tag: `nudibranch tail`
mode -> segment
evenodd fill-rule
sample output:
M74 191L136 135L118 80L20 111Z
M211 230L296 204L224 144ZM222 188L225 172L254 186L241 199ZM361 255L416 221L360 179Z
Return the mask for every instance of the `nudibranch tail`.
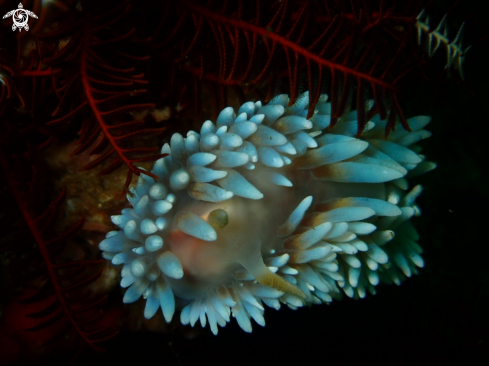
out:
M384 139L385 123L377 115L367 123L361 136L357 138L356 112L347 115L330 128L331 108L326 95L320 96L314 116L307 120L309 97L307 91L289 108L287 95L279 95L266 105L259 102L246 102L236 112L229 106L219 114L216 123L205 121L199 132L189 131L185 137L176 133L160 152L170 154L156 161L151 171L159 180L142 174L127 197L132 206L111 219L121 230L108 233L100 245L103 257L122 267L121 287L127 288L123 301L130 304L142 297L147 300L144 315L148 320L161 308L165 321L170 322L176 309L176 297L183 308L180 314L181 323L193 326L198 320L204 328L208 321L214 335L234 317L243 330L251 332L251 319L264 326L264 305L278 309L284 304L293 309L306 305L328 303L343 293L350 297L365 297L367 292L374 294L379 281L398 284L424 266L416 231L409 218L421 213L415 202L422 189L418 185L410 190L407 178L424 173L434 168L436 164L426 161L417 142L431 135L424 128L430 121L429 117L421 116L408 119L412 131L397 129Z
M270 270L270 268L266 266L260 253L257 250L256 252L241 259L239 262L244 268L259 284L273 288L279 291L303 298L307 296L295 285L285 280L281 277Z

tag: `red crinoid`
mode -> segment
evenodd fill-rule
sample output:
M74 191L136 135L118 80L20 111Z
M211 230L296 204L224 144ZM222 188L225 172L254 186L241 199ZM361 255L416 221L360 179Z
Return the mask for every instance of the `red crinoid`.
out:
M3 20L0 27L0 158L5 186L0 193L7 203L1 206L2 228L7 234L0 254L11 282L4 306L22 293L31 292L20 302L37 307L26 316L41 320L27 330L34 332L61 324L50 340L57 340L69 328L88 349L100 350L99 342L114 334L114 326L100 309L104 295L94 293L91 283L103 275L97 261L100 253L92 248L82 249L83 255L73 256L75 250L70 238L80 236L81 221L62 234L57 226L64 195L53 192L54 182L60 178L46 167L43 150L60 141L76 141L77 147L71 154L88 156L81 170L100 168L98 175L111 175L122 165L128 169L125 185L116 188L122 190L128 187L134 174L150 174L134 164L157 159L161 135L167 128L184 130L191 126L185 113L193 107L200 125L209 108L209 99L213 100L214 113L227 106L228 99L253 97L266 101L279 93L289 93L292 105L305 90L310 92L309 116L313 114L320 94L327 93L330 99L334 126L349 109L357 109L359 135L375 113L388 120L386 134L400 122L403 128L410 129L402 112L403 91L408 83L417 79L406 75L421 75L426 69L426 58L418 44L419 23L417 17L428 1L364 0L337 1L265 0L126 1L66 0L47 2L29 0L23 2L24 9L32 9L40 18L30 20L30 31L11 32L12 19ZM0 2L1 15L17 7L17 1ZM422 31L429 35L434 32L425 27Z
M25 332L40 332L43 338L33 343L29 335L21 335L17 340L29 343L41 356L46 349L51 351L59 347L66 347L66 351L81 350L87 347L95 351L101 350L98 344L116 334L116 327L103 321L101 307L107 296L93 291L90 287L102 274L101 260L90 260L88 251L78 248L72 239L83 224L83 219L62 232L57 229L60 209L67 191L63 190L53 199L53 188L44 164L39 161L39 155L52 139L48 136L39 135L39 130L33 125L27 124L20 130L8 122L3 120L0 162L2 180L6 183L7 191L2 191L2 202L5 206L1 223L1 230L8 233L1 241L0 246L2 250L4 263L9 270L8 278L10 282L9 290L16 295L16 300L5 308L4 329L13 335ZM8 355L13 351L2 347L2 354Z
M380 2L374 6L369 2L361 1L356 2L336 1L313 2L284 0L273 2L212 1L212 3L187 1L175 3L174 9L164 9L164 15L154 46L169 63L166 67L170 75L164 78L170 82L168 95L180 95L173 91L180 76L186 73L197 79L212 82L215 99L219 99L218 109L226 106L226 86L238 86L243 90L267 91L265 101L282 91L290 93L290 104L294 103L301 92L309 90L311 103L309 109L309 117L313 114L316 103L321 93L328 92L332 105L333 125L353 104L357 109L359 135L371 115L379 113L382 119L389 118L388 130L393 129L398 117L405 128L409 128L402 112L400 104L401 83L408 72L420 64L417 54L413 54L416 16L421 8L409 2ZM194 81L194 94L199 95L198 86ZM369 97L374 100L373 105L368 102Z
M120 117L129 112L153 108L155 104L136 98L148 91L144 88L148 83L137 64L143 63L150 58L145 52L148 42L130 21L131 4L127 1L120 3L105 3L95 5L88 2L82 4L84 11L73 11L53 31L37 35L39 42L59 41L59 45L46 56L40 54L38 58L49 64L52 77L52 89L60 100L51 115L55 118L48 122L48 126L66 123L81 115L82 122L78 147L71 155L77 155L91 148L90 155L96 154L100 156L82 168L84 170L96 167L107 159L114 157L110 164L101 171L99 175L107 174L124 165L130 168L126 185L130 183L132 173L140 174L142 170L134 166L133 163L154 160L160 156L148 156L147 154L159 149L150 147L133 147L128 145L127 141L147 135L162 133L165 127L151 127L142 120L129 120ZM103 137L100 142L96 140L101 133ZM31 72L29 69L21 71L21 74ZM36 72L40 69L41 61Z

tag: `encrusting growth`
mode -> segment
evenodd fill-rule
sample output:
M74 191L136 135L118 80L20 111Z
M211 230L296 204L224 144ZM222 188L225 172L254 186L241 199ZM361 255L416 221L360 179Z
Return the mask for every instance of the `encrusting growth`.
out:
M143 173L127 197L133 208L125 209L111 220L122 230L109 232L100 245L104 258L122 266L121 286L127 289L123 299L125 303L136 302L142 295L146 302L144 316L149 319L161 308L167 322L174 316L176 296L184 306L179 317L182 323L194 325L199 319L203 327L208 322L214 335L234 316L243 330L251 332L251 319L264 326L264 304L278 310L283 303L293 309L306 305L330 302L342 292L351 297L365 297L367 291L373 293L379 281L399 283L423 266L417 233L409 219L420 212L414 201L423 189L419 186L409 189L407 178L432 170L436 165L425 160L416 143L431 134L423 129L430 121L430 117L418 116L408 120L412 132L398 128L385 139L385 122L377 116L368 122L362 135L357 139L356 112L350 112L330 129L331 107L326 95L321 96L312 117L307 119L309 95L306 91L290 108L288 95L279 95L266 105L259 102L245 102L236 113L231 107L223 109L216 122L206 121L199 132L189 131L186 138L176 133L160 152L169 155L156 161L151 172L158 177L157 181Z

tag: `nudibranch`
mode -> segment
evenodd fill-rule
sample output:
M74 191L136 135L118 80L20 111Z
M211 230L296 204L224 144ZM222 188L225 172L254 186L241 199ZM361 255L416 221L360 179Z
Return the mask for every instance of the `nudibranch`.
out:
M144 317L150 320L160 308L166 321L170 323L176 308L181 308L180 319L183 324L208 323L214 335L234 317L245 332L252 332L251 318L264 327L264 305L278 309L284 304L293 309L312 304L328 303L343 293L350 297L363 298L380 282L399 283L424 265L416 231L409 219L421 213L414 201L423 189L418 185L409 190L407 178L432 170L436 164L424 160L417 142L431 135L423 128L430 122L430 117L418 116L408 120L411 131L398 128L385 139L385 122L377 116L370 120L360 137L356 138L357 129L356 112L349 113L334 126L330 127L331 107L326 95L321 95L313 117L306 119L310 95L306 92L290 108L288 95L279 95L264 106L260 101L243 103L237 113L230 106L221 111L216 122L205 121L199 132L189 131L186 138L176 132L160 152L169 155L156 161L151 171L159 180L143 174L127 197L132 206L111 219L121 230L109 232L99 246L105 259L122 266L120 286L126 288L123 303L132 303L143 297L145 301Z

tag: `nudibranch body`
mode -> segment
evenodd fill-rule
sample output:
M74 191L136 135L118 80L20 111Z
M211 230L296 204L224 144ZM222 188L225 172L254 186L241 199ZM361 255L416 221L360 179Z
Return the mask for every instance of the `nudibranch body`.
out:
M121 286L127 288L123 301L130 304L143 296L146 301L144 316L149 319L161 308L166 321L171 321L177 304L183 308L180 315L181 323L194 325L199 319L204 328L207 320L214 335L234 316L243 330L251 332L251 319L264 326L264 304L278 310L283 303L293 309L306 305L330 302L342 292L351 297L365 297L367 291L375 293L374 287L381 281L399 283L423 266L417 233L409 219L420 212L414 201L421 192L420 185L409 190L406 178L432 170L436 165L425 161L416 142L431 135L422 128L430 122L429 117L421 116L408 119L412 132L400 129L391 132L388 139L384 138L386 122L374 117L367 125L360 138L355 138L358 125L352 112L330 129L330 105L325 94L321 96L312 119L306 119L309 99L307 92L290 108L287 95L280 95L264 106L259 102L246 102L236 113L230 106L221 112L216 122L205 121L199 133L190 130L185 137L176 133L160 152L170 154L156 161L152 170L158 180L142 174L127 197L133 208L125 209L111 220L122 230L110 232L100 245L104 257L116 265L123 265Z

